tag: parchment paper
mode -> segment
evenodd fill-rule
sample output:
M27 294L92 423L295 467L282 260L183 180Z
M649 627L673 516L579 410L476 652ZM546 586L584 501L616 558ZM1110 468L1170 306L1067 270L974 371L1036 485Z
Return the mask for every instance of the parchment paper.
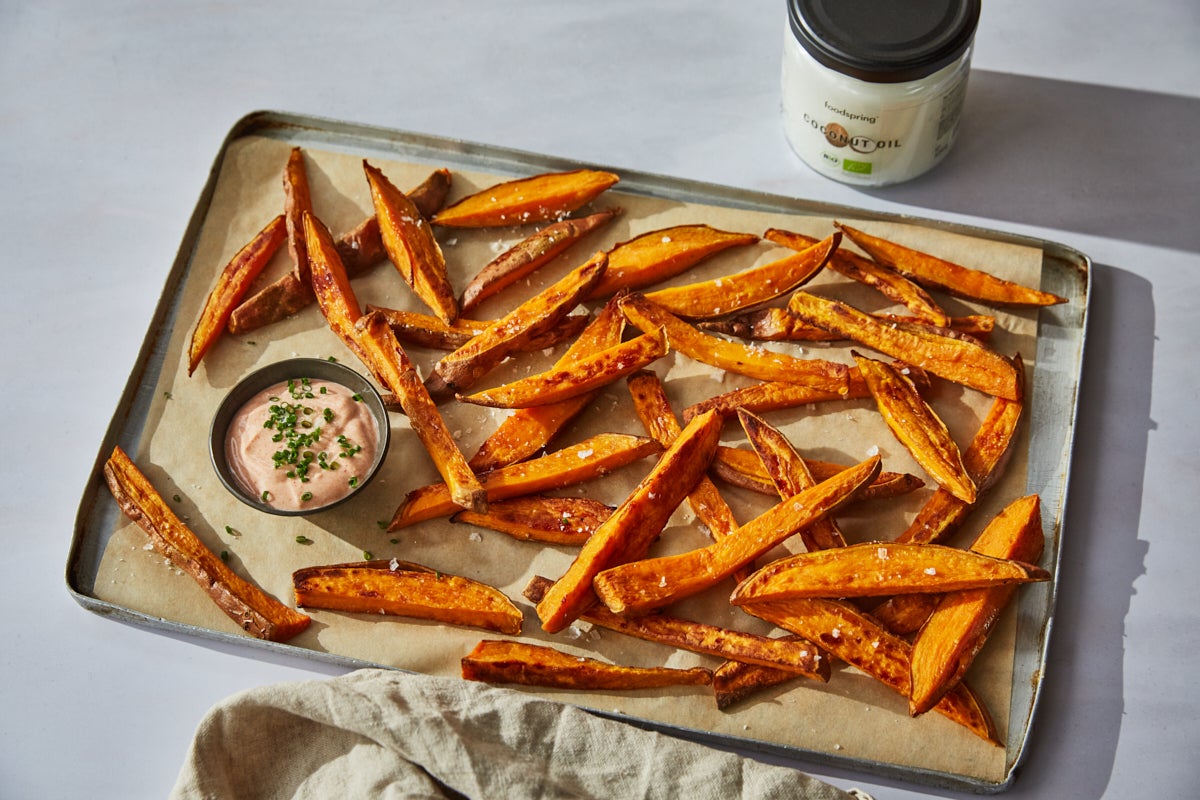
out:
M294 356L334 357L357 368L362 366L327 328L315 305L280 323L240 337L222 336L192 378L186 375L186 349L198 311L225 263L283 206L282 172L291 144L250 135L231 143L190 262L175 327L136 461L171 505L214 551L228 551L231 567L291 605L291 573L303 566L394 556L487 582L502 589L527 612L523 638L622 664L714 667L717 661L577 624L561 635L545 635L521 591L532 574L558 578L574 557L571 548L516 541L498 533L436 519L389 535L382 529L408 491L439 478L401 415L394 415L392 448L382 474L348 504L307 519L266 516L241 504L223 490L208 461L207 438L211 415L238 378L267 363ZM911 720L904 698L844 665L825 686L808 680L785 684L722 713L704 688L628 693L527 690L572 704L726 737L751 748L769 744L994 782L1004 778L1006 753L933 712ZM926 488L899 500L859 504L837 518L850 541L889 539L901 532L935 486L887 431L871 401L847 401L767 414L806 456L854 464L878 450L885 468L926 477ZM470 316L494 318L595 253L646 231L692 222L759 234L773 226L822 237L834 230L828 218L747 211L624 194L620 184L592 205L620 205L624 213L523 283L514 285ZM314 610L311 628L290 644L432 675L459 675L459 660L486 632L403 619ZM235 635L241 632L191 579L149 549L144 532L122 519L105 550L95 586L98 598L166 619ZM845 219L855 226L1034 287L1040 284L1041 250L904 225ZM336 235L358 224L371 210L360 154L309 149L306 156L315 210ZM1005 737L1011 689L1015 623L1009 613L968 675ZM671 354L654 365L677 412L691 403L754 381ZM453 285L460 289L485 263L532 231L532 227L486 231L440 231ZM557 442L562 446L603 430L643 434L623 381L611 387ZM1003 354L1021 354L1031 372L1035 353L1036 315L977 307L938 295L951 314L992 313L998 317L992 345ZM992 399L937 380L930 398L961 446L967 446ZM1026 432L1002 481L982 499L956 541L967 543L1000 508L1024 492ZM452 403L443 406L444 415L468 459L508 412ZM353 283L360 303L424 310L386 261ZM728 251L666 284L674 285L731 273L784 256L788 251L766 242ZM726 604L728 586L672 607L674 613L761 633L772 629ZM646 460L571 490L616 505L652 465ZM652 554L689 550L709 541L684 503L674 516ZM889 308L880 296L826 270L809 287L872 311ZM484 380L481 388L549 367L565 345L508 362ZM372 159L398 187L408 190L425 178L432 166ZM722 492L743 524L773 504L770 498L727 487ZM769 344L773 348L851 362L848 346ZM498 181L498 176L455 172L451 200ZM407 346L410 356L427 376L441 352ZM261 286L292 267L283 250L262 276ZM745 445L739 426L728 425L723 443Z

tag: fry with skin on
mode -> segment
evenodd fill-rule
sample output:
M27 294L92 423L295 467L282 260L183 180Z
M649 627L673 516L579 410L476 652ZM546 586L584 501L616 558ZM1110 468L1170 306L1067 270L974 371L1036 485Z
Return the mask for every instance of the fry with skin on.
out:
M520 462L485 473L479 478L489 502L559 489L596 478L648 456L661 452L661 447L651 439L627 434L606 433L594 436L536 459ZM391 532L428 519L450 516L460 510L444 482L421 487L410 492L395 513L388 527Z
M1065 298L998 278L987 272L966 267L867 233L836 221L835 226L876 261L926 286L938 288L953 295L994 305L1011 306L1047 306L1067 302Z
M966 504L975 503L978 489L963 464L959 449L945 424L922 398L911 380L890 365L862 356L855 351L853 356L889 429L915 460L938 484Z
M452 323L459 314L457 300L447 274L444 256L430 226L407 196L392 184L382 171L364 159L362 165L370 189L384 249L406 283L418 297L446 324Z
M551 221L561 219L594 199L619 181L619 175L597 170L581 169L573 171L545 174L503 182L484 189L460 200L441 211L432 219L435 224L446 227L495 227Z
M682 598L710 588L749 564L789 537L846 502L858 488L867 483L879 472L880 459L876 456L816 486L784 500L730 534L705 547L683 553L636 561L608 568L595 575L593 586L596 595L612 612L623 615L635 615L650 612Z
M621 213L621 209L613 207L583 217L564 219L546 226L518 243L484 266L462 291L459 303L461 313L467 313L485 300L549 263L582 237L605 224Z
M543 450L599 394L599 390L556 403L514 410L484 442L468 463L479 474L523 460ZM619 343L624 329L624 317L615 300L610 300L596 315L553 367L564 368L591 353L604 350Z
M461 662L462 677L467 680L580 690L635 690L687 685L709 685L712 673L703 668L678 669L658 667L646 668L616 665L585 657L571 655L550 647L513 641L483 640Z
M919 319L941 327L949 326L949 317L929 294L918 285L897 272L847 250L839 250L829 259L828 266L847 277L876 289L891 301L904 305ZM764 238L779 244L799 250L812 246L817 240L812 237L772 227L764 233Z
M578 305L603 274L607 263L607 256L601 252L570 272L554 284L518 306L461 347L439 360L425 383L431 395L438 399L445 399L468 389L512 353L525 347L529 340L542 335L553 328Z
M310 257L311 285L319 307L329 327L342 341L372 372L380 382L384 382L378 371L378 367L363 349L357 324L363 314L356 295L339 257L329 231L319 219L309 213L304 219L306 250L310 252Z
M683 272L711 257L730 248L756 243L760 238L753 234L723 231L703 224L688 224L651 231L617 244L609 250L609 271L593 291L591 299L607 297L621 291L637 290L658 283Z
M890 633L871 618L847 602L821 598L750 603L742 608L749 613L817 644L834 656L868 674L905 697L910 693L910 668L911 648L908 642ZM962 725L991 744L1001 745L993 722L986 708L966 683L960 682L937 703L933 710Z
M190 528L179 519L121 447L115 447L102 469L110 490L123 512L147 533L155 549L196 581L224 613L250 635L272 641L286 641L304 631L310 623L309 617L283 604L237 574L225 564L218 555L209 550Z
M848 339L948 380L991 395L1008 399L1018 399L1018 380L1012 362L973 340L944 336L922 335L884 323L847 304L798 290L789 300L788 309L804 319Z
M385 316L396 337L402 341L428 348L452 351L459 348L492 325L492 321L472 320L460 317L450 324L443 323L438 317L418 312L375 306L367 304L366 313L377 311ZM522 343L521 350L538 351L552 347L565 340L577 337L590 321L586 314L572 314L563 318L558 326L537 337L533 337Z
M706 320L698 323L698 327L706 331L758 341L833 342L842 339L839 335L813 325L785 308L770 307L748 311L719 320ZM941 335L949 335L946 330L985 339L995 331L995 316L983 315L968 315L948 318L948 327L937 327L914 316L891 314L872 314L871 317L887 325L899 325L913 332L923 329Z
M463 456L436 405L426 390L416 369L395 337L386 321L380 315L372 314L365 317L366 323L360 330L358 339L384 385L394 393L408 419L410 427L417 436L445 482L452 502L458 507L480 512L486 510L487 498L485 490Z
M630 619L618 616L599 606L594 606L579 617L585 622L633 637L701 654L777 668L786 671L790 677L804 676L824 682L830 678L830 661L815 646L797 639L774 639L754 634L663 614L653 614ZM536 575L530 581L523 593L531 602L538 603L553 582Z
M778 497L778 491L774 481L763 465L760 456L753 451L735 447L719 446L711 467L711 472L726 483L764 495ZM924 483L920 478L911 474L881 471L872 482L858 490L853 501L878 500L908 494L922 487ZM816 481L824 481L851 466L813 459L804 459L805 465Z
M649 331L661 327L665 329L672 348L697 361L722 369L762 380L777 380L803 384L828 391L841 393L848 390L848 369L846 365L819 359L800 358L717 338L704 333L639 294L626 295L621 302L621 307L628 320L642 331Z
M592 393L646 366L664 356L669 349L665 331L660 328L591 355L581 357L565 367L534 375L470 395L456 395L459 401L484 406L500 408L521 408L559 403L583 395Z
M851 368L847 375L847 392L835 392L786 381L764 381L707 398L685 408L682 413L685 420L706 410L715 410L727 417L734 416L743 408L755 413L792 408L818 403L833 402L869 397L869 391L857 368Z
M315 301L310 280L301 280L294 270L285 274L244 301L234 311L227 326L231 334L243 334L280 320L303 309ZM386 258L376 216L372 213L353 229L336 238L336 248L348 275L355 278ZM451 180L450 171L443 168L434 171L420 184L408 193L409 198L426 219L438 210L444 202Z
M917 715L929 710L946 692L960 681L985 643L990 632L1015 592L1015 585L996 588L964 591L944 595L912 644L910 713ZM1030 495L1012 502L992 520L972 545L972 551L988 556L1032 562L1041 557L1044 541L1040 512L1040 501L1037 495Z
M718 415L706 414L696 418L675 439L648 473L616 510L582 547L565 574L556 581L536 607L543 629L551 633L561 631L594 603L593 580L602 570L642 558L679 504L704 474L717 444L722 425Z
M663 384L654 372L644 371L633 374L627 381L636 413L650 436L665 448L669 447L681 433L682 429L671 408ZM731 510L710 478L704 474L688 495L689 504L698 519L715 539L719 539L733 532L738 526Z
M731 604L740 605L778 600L819 597L856 597L929 592L953 592L1049 580L1050 574L1036 565L1013 560L992 557L946 545L869 542L781 558L762 568L740 584L731 597Z
M696 319L716 317L769 301L808 282L819 273L837 247L841 237L836 233L798 253L733 274L689 285L667 288L645 293L647 299L679 317Z
M310 270L307 257L304 224L304 217L314 211L303 151L298 147L292 147L283 175L283 184L285 199L284 213L286 218L288 249L294 263L294 272L300 282L307 283L310 278Z
M732 660L727 660L713 671L712 687L718 710L724 710L761 690L794 680L798 675L786 669ZM778 638L782 641L806 642L801 637L790 634Z
M250 240L226 265L209 295L193 332L188 354L188 376L193 373L205 354L226 327L233 312L253 281L262 271L285 240L287 235L285 217L279 214Z
M313 288L322 312L331 328L371 371L377 380L397 397L413 431L419 439L446 483L453 502L460 507L481 511L486 508L486 495L455 442L440 413L425 389L414 367L382 315L375 313L363 317L360 306L325 225L311 215L305 215L306 240L312 271Z
M782 500L814 487L816 483L803 460L783 434L764 420L744 409L738 411L739 420L749 440L775 485ZM807 550L812 551L847 546L844 537L833 518L827 515L800 530L799 535Z
M361 614L392 615L430 620L452 625L476 627L511 635L519 635L523 618L520 610L498 589L475 580L434 570L423 566L400 561L372 560L361 562L305 567L292 573L296 604L301 607L335 610Z
M582 497L566 497L543 495L529 495L489 503L487 511L482 513L464 510L452 515L451 522L469 524L497 531L516 539L563 545L581 545L612 512L613 508L598 501Z
M962 454L963 465L977 487L977 494L990 488L1002 474L1012 450L1024 406L1023 399L1011 400L996 398L968 447ZM898 542L933 543L944 541L956 530L971 509L971 504L964 502L940 486L919 511L908 528L896 538ZM1020 380L1018 395L1024 396L1024 374L1023 361L1018 354L1013 360Z

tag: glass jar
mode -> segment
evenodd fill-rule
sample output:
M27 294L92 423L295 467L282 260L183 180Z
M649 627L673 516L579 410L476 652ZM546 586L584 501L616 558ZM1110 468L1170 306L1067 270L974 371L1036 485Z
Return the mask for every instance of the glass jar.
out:
M789 0L782 72L782 111L786 138L799 157L817 172L845 183L867 186L879 186L909 180L931 169L944 158L956 139L966 90L972 44L980 12L980 0Z

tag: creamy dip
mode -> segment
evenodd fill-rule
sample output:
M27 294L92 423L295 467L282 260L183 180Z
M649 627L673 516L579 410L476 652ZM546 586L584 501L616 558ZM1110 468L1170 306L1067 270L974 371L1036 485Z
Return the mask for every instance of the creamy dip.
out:
M231 472L244 489L271 507L289 510L320 508L351 494L362 482L375 459L378 436L377 424L367 404L346 387L332 382L298 378L270 386L247 401L232 418L225 442L226 456Z

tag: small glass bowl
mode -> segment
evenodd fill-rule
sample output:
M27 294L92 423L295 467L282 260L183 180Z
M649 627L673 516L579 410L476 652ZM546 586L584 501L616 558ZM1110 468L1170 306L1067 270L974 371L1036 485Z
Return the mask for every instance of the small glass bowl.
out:
M220 480L227 490L242 502L264 513L283 516L303 516L331 509L360 493L376 474L387 455L391 434L389 416L380 393L365 377L353 369L336 362L315 358L294 358L267 365L244 378L226 395L214 415L209 434L209 453L212 464ZM237 412L254 396L270 386L293 379L324 380L340 384L360 396L374 418L378 434L375 457L368 470L360 476L357 485L347 494L326 504L294 509L274 507L245 489L231 470L226 453L226 440L229 427Z

